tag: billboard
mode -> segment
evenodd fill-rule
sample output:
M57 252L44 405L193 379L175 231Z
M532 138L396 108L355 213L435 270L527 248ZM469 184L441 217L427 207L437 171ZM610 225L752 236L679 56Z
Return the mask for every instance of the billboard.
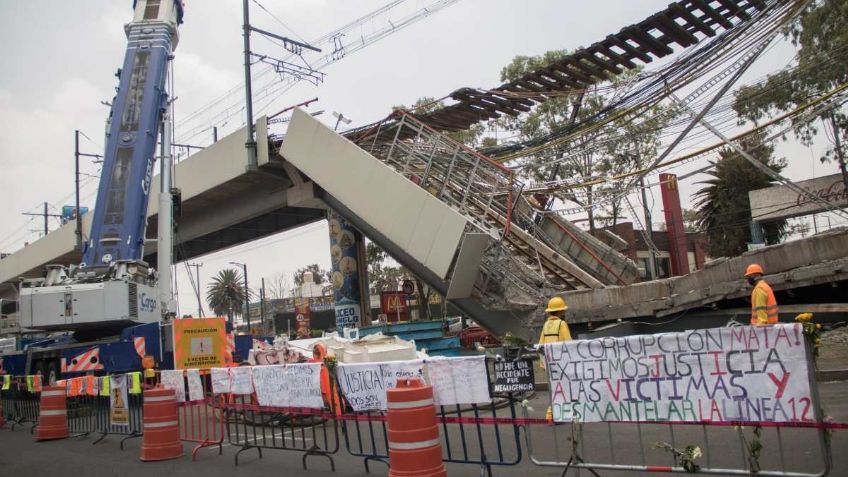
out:
M354 227L333 211L328 211L332 268L331 279L334 291L336 328L340 332L346 328L358 328L362 320L361 311L361 293L360 272L358 268L360 248L357 242L362 240L360 234Z
M826 207L820 202L806 195L793 191L788 186L775 186L767 188L755 190L749 192L752 219L759 222L802 216L827 211ZM795 183L799 186L807 190L822 201L827 203L834 207L845 208L848 204L848 194L841 174L834 174Z
M174 362L175 369L207 368L224 366L228 348L226 336L225 318L212 318L178 319L173 321Z
M311 337L311 316L309 298L295 298L296 329L297 338L307 338Z

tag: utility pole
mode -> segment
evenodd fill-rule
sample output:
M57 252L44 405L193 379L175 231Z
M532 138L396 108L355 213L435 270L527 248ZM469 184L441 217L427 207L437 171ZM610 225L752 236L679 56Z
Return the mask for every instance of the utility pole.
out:
M75 219L76 227L75 231L76 241L76 246L79 251L82 252L82 241L80 205L80 161L79 138L80 133L79 130L75 130L75 211L76 221Z
M80 205L80 157L89 157L97 160L102 159L102 156L94 154L82 153L80 150L79 141L81 132L79 130L75 130L75 218L76 228L75 232L77 249L81 252L83 251L82 230L82 223Z
M304 43L300 42L254 27L250 24L249 7L249 0L243 0L243 28L245 91L246 135L246 141L245 146L248 153L248 170L254 170L258 167L257 154L257 147L254 134L252 95L251 62L253 54L251 50L250 36L253 32L282 41L284 49L297 54L304 49L306 49L320 53L321 50ZM277 65L284 65L284 61L273 59L264 54L259 60L266 59L277 61Z
M265 281L264 277L261 278L260 299L260 331L265 324L264 319L265 321Z
M649 255L647 271L651 281L657 279L655 246L653 242L652 229L652 219L650 207L648 206L646 190L644 179L644 173L639 178L639 186L641 190L642 202L644 214L645 241L648 248ZM641 154L635 154L637 169L641 170L642 166Z
M647 199L646 189L644 181L644 175L640 179L640 184L642 199L644 213L645 229L649 254L648 272L651 280L655 280L657 278L656 265L656 254L654 250L652 231L652 219L650 207L648 206Z
M251 55L250 40L251 28L249 18L249 0L243 0L243 25L244 47L245 94L246 100L245 106L246 114L246 128L247 134L245 146L247 150L248 158L248 169L255 168L258 166L256 152L256 144L254 136L252 94L251 67Z
M203 263L188 263L186 266L195 268L195 273L196 277L195 281L196 285L196 293L198 308L198 318L202 318L203 316L201 297L201 288L200 281L199 268L203 266Z
M45 237L49 232L49 217L55 217L59 218L63 217L59 214L50 214L48 210L49 203L45 202L43 204L43 212L39 213L32 213L28 212L26 213L22 213L22 215L33 216L42 216L44 221L43 224L43 233ZM33 232L37 232L37 230L33 230Z

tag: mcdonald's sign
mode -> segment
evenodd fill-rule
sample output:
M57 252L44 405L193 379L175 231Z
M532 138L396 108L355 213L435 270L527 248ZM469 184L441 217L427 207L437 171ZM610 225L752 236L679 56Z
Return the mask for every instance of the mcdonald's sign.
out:
M381 312L387 316L389 322L400 321L406 321L408 318L408 305L404 292L382 292L380 296Z

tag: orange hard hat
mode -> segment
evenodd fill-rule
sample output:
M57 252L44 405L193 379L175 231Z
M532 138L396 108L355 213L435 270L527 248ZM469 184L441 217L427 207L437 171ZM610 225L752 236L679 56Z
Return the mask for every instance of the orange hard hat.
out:
M763 275L764 273L763 269L759 264L753 263L755 264L750 264L747 268L745 272L745 277L748 277L752 275L757 274Z

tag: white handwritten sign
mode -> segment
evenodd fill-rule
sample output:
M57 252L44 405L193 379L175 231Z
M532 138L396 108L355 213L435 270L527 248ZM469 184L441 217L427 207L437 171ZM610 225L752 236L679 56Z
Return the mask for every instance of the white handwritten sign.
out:
M185 402L185 386L183 376L183 370L161 370L161 384L166 388L175 390L176 398L178 402Z
M433 359L427 359L427 370L430 381L433 387L435 400L438 405L447 405L485 403L490 402L490 397L485 360L485 356Z
M338 383L341 391L355 411L382 410L387 410L386 390L394 387L398 379L424 377L424 365L423 360L404 361L377 363L361 363L351 364L339 363L338 368Z
M211 376L212 392L216 394L229 393L231 388L230 385L230 377L229 368L211 368Z
M256 394L259 404L263 406L280 407L298 407L322 409L324 405L320 384L321 363L305 363L301 364L259 366L253 367L253 377Z
M188 391L189 401L202 401L205 397L199 369L185 369L188 386Z
M230 368L230 391L232 394L243 395L252 394L254 390L252 378L252 367L244 366Z
M589 422L612 421L686 421L810 422L815 420L809 380L806 342L799 323L772 326L720 328L671 333L561 342L545 345L545 356L551 387L553 419L558 422L575 421Z

